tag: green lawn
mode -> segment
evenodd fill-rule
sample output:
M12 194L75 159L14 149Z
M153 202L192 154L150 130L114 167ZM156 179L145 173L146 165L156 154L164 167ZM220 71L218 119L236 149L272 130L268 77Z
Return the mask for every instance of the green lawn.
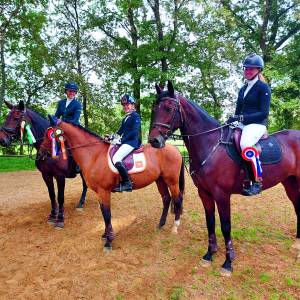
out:
M36 168L34 159L31 159L27 157L0 157L0 172L6 172L22 170L33 170Z

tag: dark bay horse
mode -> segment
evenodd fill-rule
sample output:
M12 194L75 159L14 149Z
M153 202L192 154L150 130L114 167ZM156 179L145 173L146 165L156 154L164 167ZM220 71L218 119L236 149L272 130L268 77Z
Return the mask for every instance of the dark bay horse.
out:
M57 125L53 129L63 133L63 138L67 141L72 153L73 157L80 167L88 187L96 192L105 224L105 231L101 238L106 240L104 250L112 250L112 242L115 236L111 222L111 191L119 182L120 178L119 174L113 172L109 166L108 157L108 150L110 145L101 137L79 125L73 125L69 123L58 120ZM147 144L143 149L146 160L146 168L139 173L135 173L131 174L131 179L133 183L133 189L140 189L150 184L155 181L162 198L163 204L163 209L158 228L161 228L165 224L171 199L174 204L175 221L172 230L173 233L177 233L177 227L179 226L183 200L182 196L184 191L184 164L180 153L177 148L171 145L167 145L162 149L156 149Z
M241 166L232 160L228 155L222 140L224 136L224 131L228 130L195 103L176 93L171 82L168 82L168 90L163 91L156 85L157 99L153 111L153 120L149 138L151 145L157 148L163 148L169 135L179 128L190 157L190 173L204 207L208 232L208 251L203 257L203 265L209 266L212 261L213 254L217 252L217 243L215 231L215 202L218 209L221 225L221 230L225 241L226 251L226 258L221 271L221 275L230 276L232 272L232 262L235 257L231 236L231 226L230 195L241 193L245 173L241 170ZM294 207L297 217L297 229L296 240L293 247L300 250L300 131L294 130L285 130L273 134L280 144L282 151L282 158L280 162L263 166L263 188L267 189L281 182L285 188L286 192Z
M53 225L57 228L64 228L64 200L65 178L74 178L76 175L75 169L76 165L74 161L64 161L61 156L57 159L53 159L49 156L44 156L42 157L37 155L35 162L38 169L42 174L43 179L47 186L51 203L51 211L48 217L48 223ZM44 139L44 135L46 130L50 125L49 121L42 117L34 111L24 107L23 101L20 101L19 105L15 106L5 101L6 105L10 108L10 111L3 126L0 129L0 145L7 147L15 140L20 139L20 134L21 122L24 121L31 126L31 130L36 140L34 146L38 152ZM77 206L80 210L83 206L86 198L87 186L81 174L83 188L81 197ZM58 193L57 197L58 205L58 211L57 209L57 205L53 177L56 180Z

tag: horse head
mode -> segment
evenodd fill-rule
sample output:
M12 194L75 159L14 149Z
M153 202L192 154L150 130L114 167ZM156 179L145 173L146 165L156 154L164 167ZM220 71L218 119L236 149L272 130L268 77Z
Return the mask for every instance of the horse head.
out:
M21 124L24 119L25 107L24 102L20 100L19 104L15 106L8 102L4 100L5 105L10 109L10 111L7 116L3 126L0 129L0 144L3 146L7 147L16 139L20 138L20 134Z
M157 148L161 148L165 146L165 142L170 135L177 129L181 126L182 120L180 109L180 102L178 96L175 92L171 81L168 81L167 90L165 91L163 90L156 84L157 95L155 104L153 108L152 115L153 116L152 121L151 128L149 136L149 142L153 147Z

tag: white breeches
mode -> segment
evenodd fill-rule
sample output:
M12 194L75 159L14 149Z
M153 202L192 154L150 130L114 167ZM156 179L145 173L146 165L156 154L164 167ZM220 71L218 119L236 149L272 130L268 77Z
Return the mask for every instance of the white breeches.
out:
M112 159L114 165L117 162L121 162L128 154L134 150L134 147L131 146L127 144L122 144L115 154L114 155Z
M246 148L247 147L253 147L266 132L267 130L265 125L259 124L250 124L248 125L239 125L239 126L242 130L242 134L240 142L240 146L242 150Z

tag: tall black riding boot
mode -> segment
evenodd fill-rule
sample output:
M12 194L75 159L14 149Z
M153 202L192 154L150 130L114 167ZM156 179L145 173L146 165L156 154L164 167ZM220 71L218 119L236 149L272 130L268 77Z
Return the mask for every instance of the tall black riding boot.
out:
M113 189L113 192L121 192L125 191L130 192L132 191L132 183L130 180L127 170L122 162L117 162L115 165L115 166L119 172L120 175L122 179L119 186Z
M261 193L262 189L262 182L260 181L256 181L252 183L249 188L245 189L243 189L242 194L242 195L247 196L251 196L256 195Z

